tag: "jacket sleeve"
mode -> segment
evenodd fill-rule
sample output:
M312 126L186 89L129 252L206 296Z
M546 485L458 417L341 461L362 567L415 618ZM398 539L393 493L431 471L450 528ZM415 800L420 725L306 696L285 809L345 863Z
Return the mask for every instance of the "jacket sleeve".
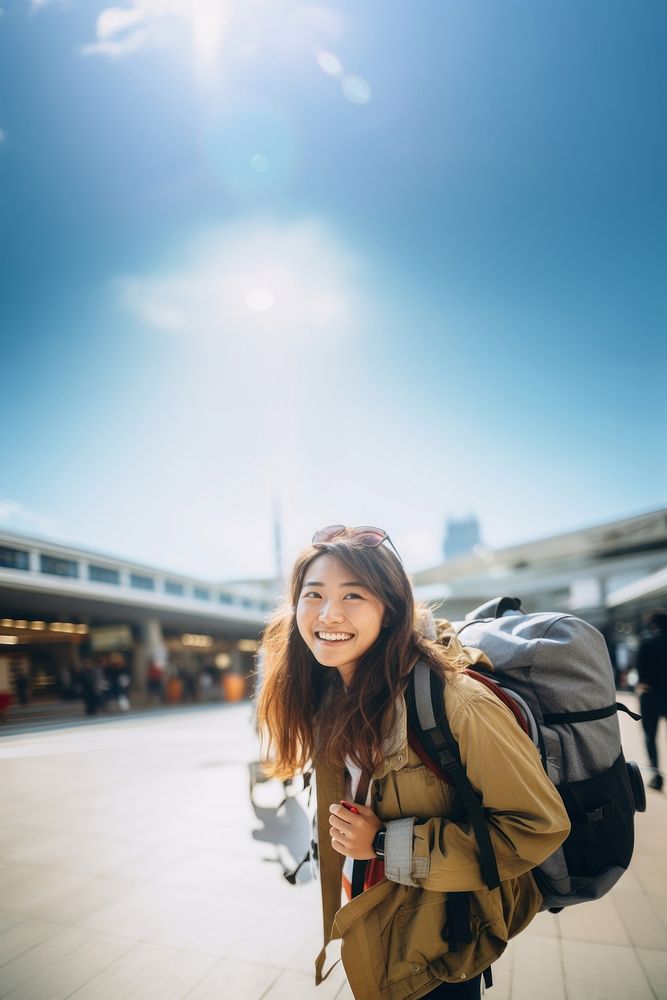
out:
M481 795L501 880L517 877L538 865L553 853L568 836L570 823L560 796L545 773L538 753L532 742L521 730L507 708L492 695L481 693L465 701L450 720L451 729L458 743L462 761L472 786ZM468 821L458 822L445 817L409 817L387 823L385 874L391 880L436 891L472 891L484 888L477 843L472 825Z

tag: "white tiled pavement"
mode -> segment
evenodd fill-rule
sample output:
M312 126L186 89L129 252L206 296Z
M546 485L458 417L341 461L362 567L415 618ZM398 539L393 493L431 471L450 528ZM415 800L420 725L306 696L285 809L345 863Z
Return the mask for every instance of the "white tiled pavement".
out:
M253 839L250 832L260 826L249 804L247 762L257 756L248 705L228 705L9 736L0 739L0 999L9 1000L328 1000L352 998L339 965L322 987L313 987L312 961L320 945L319 891L313 882L291 887L282 878L275 847ZM667 795L649 791L649 809L637 821L638 845L631 870L605 899L557 915L541 914L494 967L496 985L488 997L497 1000L667 1000ZM644 762L640 725L621 717L627 756ZM662 733L661 755L667 765L667 742Z

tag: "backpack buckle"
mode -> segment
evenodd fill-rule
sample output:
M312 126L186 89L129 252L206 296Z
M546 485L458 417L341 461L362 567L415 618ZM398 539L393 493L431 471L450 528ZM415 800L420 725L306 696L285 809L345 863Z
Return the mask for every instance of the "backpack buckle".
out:
M586 823L590 824L604 820L609 815L609 802L591 811L586 811Z
M453 771L458 765L458 761L448 748L438 752L437 756L440 767L445 771Z

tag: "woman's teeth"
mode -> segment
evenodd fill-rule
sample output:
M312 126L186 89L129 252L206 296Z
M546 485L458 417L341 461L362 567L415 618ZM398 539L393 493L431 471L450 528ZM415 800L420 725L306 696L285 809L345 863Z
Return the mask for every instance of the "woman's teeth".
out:
M337 633L319 632L315 634L321 639L328 641L341 641L346 640L352 638L351 634L343 633Z

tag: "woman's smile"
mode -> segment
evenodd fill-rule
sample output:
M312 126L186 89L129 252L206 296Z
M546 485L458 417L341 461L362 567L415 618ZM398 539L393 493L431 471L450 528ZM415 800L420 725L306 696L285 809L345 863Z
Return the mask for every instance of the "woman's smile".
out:
M337 643L340 643L348 641L354 637L351 633L343 632L331 632L322 630L315 632L317 639L330 645Z

